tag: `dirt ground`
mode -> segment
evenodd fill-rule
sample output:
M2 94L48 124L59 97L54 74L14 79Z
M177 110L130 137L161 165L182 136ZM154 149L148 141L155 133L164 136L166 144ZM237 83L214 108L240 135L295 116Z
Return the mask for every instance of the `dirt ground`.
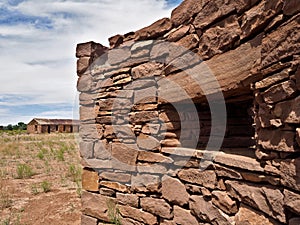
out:
M73 134L44 134L40 135L12 134L0 133L0 225L38 225L42 224L61 225L80 225L80 205L81 183L81 169L78 151L77 137Z

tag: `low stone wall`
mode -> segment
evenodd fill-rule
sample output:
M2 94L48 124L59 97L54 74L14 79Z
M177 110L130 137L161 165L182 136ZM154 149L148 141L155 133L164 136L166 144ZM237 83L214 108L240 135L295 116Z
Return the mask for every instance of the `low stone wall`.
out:
M110 224L188 224L256 224L300 224L300 57L300 9L297 0L253 0L206 1L186 0L172 12L171 18L164 18L147 27L135 32L110 38L110 49L94 42L79 44L77 48L77 72L79 77L77 87L80 94L80 150L83 168L82 225Z

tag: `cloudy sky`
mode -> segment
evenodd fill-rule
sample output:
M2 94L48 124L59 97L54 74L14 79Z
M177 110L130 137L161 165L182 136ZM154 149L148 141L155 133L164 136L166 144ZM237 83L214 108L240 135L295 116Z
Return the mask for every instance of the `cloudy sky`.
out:
M75 66L76 62L75 55L76 43L94 40L108 46L108 38L118 33L122 34L139 29L161 18L170 16L171 10L179 4L182 0L41 0L0 0L0 121L0 125L15 124L21 121L28 123L33 117L58 118L73 118L74 106L76 112L76 103L77 93L75 88L77 79Z

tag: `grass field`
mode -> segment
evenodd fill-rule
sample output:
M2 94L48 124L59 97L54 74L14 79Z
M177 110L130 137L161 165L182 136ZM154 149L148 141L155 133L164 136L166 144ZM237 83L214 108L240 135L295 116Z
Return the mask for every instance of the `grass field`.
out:
M0 135L0 225L6 225L11 224L15 225L48 224L60 225L69 224L80 224L80 205L81 183L81 169L77 142L74 134L48 134L30 135L22 133L8 133L2 132Z

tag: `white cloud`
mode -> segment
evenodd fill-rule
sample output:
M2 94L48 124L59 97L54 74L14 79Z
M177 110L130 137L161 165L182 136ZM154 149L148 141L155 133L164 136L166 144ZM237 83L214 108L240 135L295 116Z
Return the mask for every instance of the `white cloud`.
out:
M18 15L30 18L30 22L25 21L17 23L0 23L0 95L23 96L26 101L18 100L10 104L12 105L25 104L44 104L61 103L72 104L76 94L76 68L75 49L77 43L94 40L93 41L108 45L107 39L111 36L120 33L122 34L139 29L150 24L160 18L170 16L171 9L166 8L166 0L69 0L29 0L22 2L16 6L12 6L2 2L0 6L8 8L11 12L18 13ZM15 118L11 118L7 115L7 120L17 122L21 120L22 116ZM47 23L43 26L43 18L52 23ZM7 111L0 111L0 115L4 116ZM1 104L1 97L0 100L0 108L5 102ZM66 114L61 112L62 116Z

